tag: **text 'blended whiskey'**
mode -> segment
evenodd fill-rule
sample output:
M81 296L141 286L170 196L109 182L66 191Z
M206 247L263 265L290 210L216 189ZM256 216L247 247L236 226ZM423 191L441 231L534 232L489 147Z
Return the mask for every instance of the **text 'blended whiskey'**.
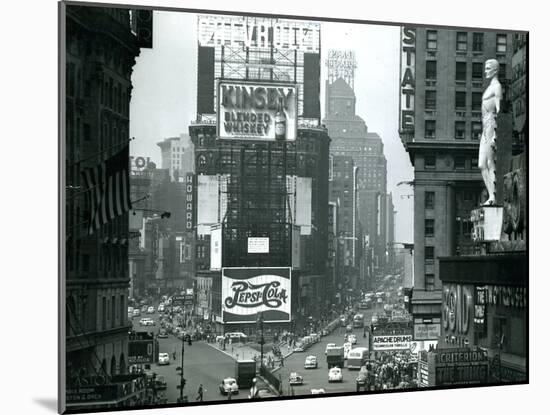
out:
M278 106L277 107L277 111L274 118L275 128L275 140L283 140L286 138L287 118L285 113L283 109L283 99L279 98Z

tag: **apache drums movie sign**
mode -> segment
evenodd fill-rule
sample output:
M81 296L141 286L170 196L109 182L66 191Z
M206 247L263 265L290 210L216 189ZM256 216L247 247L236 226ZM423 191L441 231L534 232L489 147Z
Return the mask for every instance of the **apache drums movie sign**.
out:
M227 81L220 81L218 87L218 134L220 139L239 139L281 141L295 141L297 129L296 109L297 105L297 89L295 84L267 83L263 84Z
M291 269L287 267L281 268L222 268L222 315L224 323L253 323L257 321L259 313L263 313L264 322L290 322L291 304Z

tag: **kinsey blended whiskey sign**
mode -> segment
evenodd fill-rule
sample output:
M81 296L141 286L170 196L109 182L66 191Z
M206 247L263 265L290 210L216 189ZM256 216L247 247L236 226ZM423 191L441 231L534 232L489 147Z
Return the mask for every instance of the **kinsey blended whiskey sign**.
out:
M239 139L262 140L292 141L296 140L297 123L296 119L297 97L296 85L292 84L271 83L265 84L225 81L220 81L218 87L218 136L222 139Z
M258 313L263 313L264 322L277 322L290 321L291 303L291 269L287 267L280 268L222 268L222 315L224 323L253 323L257 321Z

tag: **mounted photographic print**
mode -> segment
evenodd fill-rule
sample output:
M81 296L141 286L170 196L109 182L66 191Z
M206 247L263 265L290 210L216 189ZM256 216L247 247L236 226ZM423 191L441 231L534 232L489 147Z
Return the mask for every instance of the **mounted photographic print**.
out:
M338 396L392 392L528 383L527 160L528 135L527 98L527 33L496 28L436 27L336 19L181 9L66 1L60 3L60 208L61 224L59 412L72 413Z

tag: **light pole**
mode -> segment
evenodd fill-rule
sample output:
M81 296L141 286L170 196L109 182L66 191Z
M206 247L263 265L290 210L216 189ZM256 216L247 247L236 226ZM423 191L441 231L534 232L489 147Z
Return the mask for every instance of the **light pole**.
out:
M261 354L260 361L260 373L263 365L264 348L263 350L263 347L265 342L264 338L263 323L264 323L263 312L260 312L258 317L258 321L260 325L260 345L261 351L260 349Z
M175 369L181 373L179 373L180 377L180 385L177 386L178 389L180 389L180 395L177 401L177 403L185 403L188 401L187 396L183 396L184 387L186 383L186 379L184 377L184 364L185 340L183 336L182 337L182 348L181 367L178 367Z

